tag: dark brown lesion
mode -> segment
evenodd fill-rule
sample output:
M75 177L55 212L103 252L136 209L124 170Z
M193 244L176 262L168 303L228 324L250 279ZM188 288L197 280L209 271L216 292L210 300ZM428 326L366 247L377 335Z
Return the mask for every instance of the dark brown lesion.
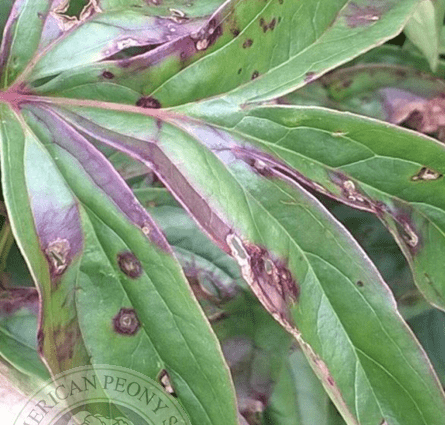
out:
M130 278L135 279L141 276L143 271L142 265L136 256L132 252L126 251L118 254L117 259L118 265L121 271Z
M144 97L139 98L137 102L136 101L136 106L142 107L143 108L147 108L158 109L162 107L161 103L156 99L154 97L148 96L149 97L142 96Z
M256 295L271 313L278 314L281 319L288 323L292 322L289 311L289 307L298 302L299 293L299 286L284 262L276 258L265 248L254 244L245 243L243 244L248 256L247 260L251 270L253 280L259 291Z
M253 40L249 38L250 39L246 39L243 43L242 47L245 49L251 47L253 43Z
M136 313L134 309L130 308L121 308L117 315L112 320L114 330L118 333L124 335L132 335L136 334L140 327L140 323Z

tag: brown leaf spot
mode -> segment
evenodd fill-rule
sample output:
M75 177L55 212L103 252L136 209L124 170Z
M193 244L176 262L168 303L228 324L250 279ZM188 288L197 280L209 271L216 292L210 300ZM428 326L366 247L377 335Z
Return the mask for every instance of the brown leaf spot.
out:
M277 20L274 16L269 23L266 22L264 18L260 18L259 23L259 24L265 34L268 30L269 30L273 31L277 23Z
M356 284L358 285L356 286L363 287L364 285L364 283L363 282L359 280Z
M114 74L112 72L108 71L104 71L102 74L102 77L106 79L112 79L114 78Z
M275 27L277 22L276 18L274 18L269 22L268 27L271 31L273 31Z
M243 44L242 46L244 49L249 48L252 46L253 42L253 40L251 39L246 39Z
M242 70L242 68L239 68L237 72L239 74L241 74Z
M140 277L143 271L141 263L133 253L128 251L124 252L118 254L117 259L119 267L123 273L130 277L134 279Z
M232 27L231 32L234 37L237 37L240 33L239 29L235 28L233 28Z
M158 380L161 385L167 393L175 397L177 397L177 395L172 385L170 377L167 371L168 370L162 369L158 377Z
M199 31L190 35L191 39L196 41L195 44L195 48L199 51L205 50L210 46L221 36L222 32L222 25L216 25L216 20L212 19L207 26L208 27L203 28Z
M411 178L412 181L424 181L437 180L443 177L443 174L426 167L422 167L418 173Z
M140 326L140 323L137 317L135 310L131 308L122 308L119 312L113 319L113 326L115 331L120 334L127 335L134 335L138 330Z
M252 74L251 79L253 80L259 77L259 72L255 70Z
M142 97L136 102L136 106L138 106L144 108L149 108L158 109L162 107L160 102L156 99L152 97Z
M59 276L65 271L68 265L68 260L67 258L70 251L70 245L68 240L59 238L47 244L48 246L45 251L45 254L50 266L50 272L52 277Z

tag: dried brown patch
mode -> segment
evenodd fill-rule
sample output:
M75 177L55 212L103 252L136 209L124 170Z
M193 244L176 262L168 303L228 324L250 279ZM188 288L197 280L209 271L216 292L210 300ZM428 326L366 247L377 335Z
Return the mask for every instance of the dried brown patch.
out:
M404 104L393 113L391 117L391 121L397 124L401 124L425 134L438 134L440 140L444 140L445 130L445 97L441 95L429 100L425 99L421 99Z
M59 26L63 31L67 31L89 18L96 13L102 12L99 6L99 0L90 0L85 6L80 13L79 16L71 15L67 13L69 9L71 0L65 0L50 12L51 14L56 20Z
M212 19L206 27L197 32L190 35L190 38L195 42L195 46L196 50L201 51L205 50L209 47L214 44L217 39L222 35L222 27L220 24L218 25L216 20Z
M229 234L227 238L227 243L231 250L233 256L241 267L243 276L249 284L255 294L272 316L289 329L292 328L292 320L289 311L289 307L298 301L299 291L299 286L283 261L274 257L263 247L246 242L244 242L234 234Z
M418 173L413 176L412 176L411 180L414 181L426 181L437 180L443 177L443 174L431 169L426 167L422 167Z
M45 250L45 254L48 262L50 266L50 273L53 278L62 275L66 269L69 263L68 258L70 251L70 245L68 240L59 238L51 242L50 242Z

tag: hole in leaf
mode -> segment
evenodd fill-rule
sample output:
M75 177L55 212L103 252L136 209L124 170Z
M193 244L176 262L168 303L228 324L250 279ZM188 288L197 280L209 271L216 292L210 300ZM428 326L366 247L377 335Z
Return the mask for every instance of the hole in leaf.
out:
M156 44L152 44L144 46L134 46L123 48L118 52L103 59L104 61L121 60L132 58L142 55L155 49L162 45L162 43L158 43Z
M167 371L168 370L163 369L160 373L158 377L159 382L168 394L172 395L173 397L177 397L177 395L172 385L170 377Z

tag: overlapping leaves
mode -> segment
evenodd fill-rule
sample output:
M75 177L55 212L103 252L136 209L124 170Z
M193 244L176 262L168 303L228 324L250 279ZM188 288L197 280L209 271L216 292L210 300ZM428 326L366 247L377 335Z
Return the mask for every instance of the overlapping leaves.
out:
M408 20L418 1L264 1L197 2L191 6L178 2L152 3L117 1L63 2L15 1L5 27L0 54L3 188L13 230L42 296L39 349L53 373L79 365L107 363L130 367L156 379L165 371L194 424L236 424L235 395L217 340L200 310L164 236L103 153L117 150L148 166L217 245L237 261L245 279L269 313L296 338L325 389L349 424L436 424L445 416L445 400L428 360L397 311L393 297L374 266L346 231L302 185L335 197L352 206L374 212L395 235L412 266L419 287L433 304L444 308L443 267L440 260L445 252L442 195L445 150L432 140L378 122L317 108L256 106L250 102L268 100L283 95L395 35ZM195 102L214 95L210 101Z

